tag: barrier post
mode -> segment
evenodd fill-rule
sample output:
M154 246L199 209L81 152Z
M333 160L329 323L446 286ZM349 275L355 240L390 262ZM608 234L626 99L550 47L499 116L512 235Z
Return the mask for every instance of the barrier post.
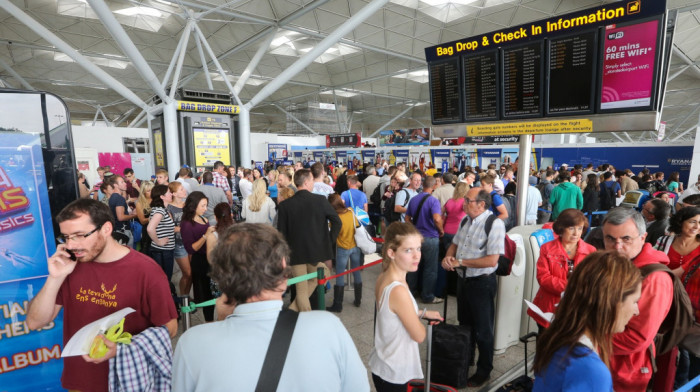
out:
M321 310L326 310L325 301L325 284L320 284L320 282L317 286L318 304L318 309ZM324 279L324 271L323 267L318 267L317 272L319 281L323 279Z
M187 331L191 326L191 313L189 312L184 312L184 331ZM188 307L189 305L189 296L184 295L186 296L181 296L179 297L180 301L180 306L183 307Z

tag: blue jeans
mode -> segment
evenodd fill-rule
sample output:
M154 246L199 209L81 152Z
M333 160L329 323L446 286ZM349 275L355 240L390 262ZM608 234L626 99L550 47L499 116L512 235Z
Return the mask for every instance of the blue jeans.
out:
M344 273L348 265L348 258L350 261L351 269L361 266L363 261L363 256L360 248L356 247L349 249L345 249L337 245L336 256L336 273ZM361 275L360 271L353 271L354 283L358 284L362 283ZM335 286L345 286L345 276L341 276L336 279Z
M497 289L497 276L494 273L471 278L458 278L457 290L458 312L459 325L466 325L471 327L472 341L472 354L475 344L479 351L476 375L489 376L493 368L494 338L494 327L495 307L494 300Z
M422 282L421 297L424 302L432 302L435 296L435 286L436 286L439 263L438 259L439 253L439 238L431 238L425 237L421 249L421 254L420 269L422 269ZM406 275L408 286L413 290L417 287L418 276L418 272L411 272Z
M153 248L150 249L150 255L153 259L164 271L169 281L171 280L173 274L174 258L174 250L164 250Z

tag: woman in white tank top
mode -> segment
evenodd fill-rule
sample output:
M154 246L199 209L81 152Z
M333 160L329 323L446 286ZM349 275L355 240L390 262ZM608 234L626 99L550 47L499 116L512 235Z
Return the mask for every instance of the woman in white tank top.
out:
M438 311L419 310L406 282L406 273L417 271L421 256L422 236L412 224L397 222L390 225L386 231L383 255L383 271L378 278L375 291L377 306L377 313L375 335L375 346L372 351L369 363L377 392L396 391L406 391L408 382L412 379L423 378L418 345L426 338L426 329L420 318L443 320Z

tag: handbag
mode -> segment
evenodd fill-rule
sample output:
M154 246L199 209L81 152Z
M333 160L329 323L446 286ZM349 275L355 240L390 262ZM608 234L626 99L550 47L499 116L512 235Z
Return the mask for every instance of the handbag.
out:
M349 199L350 197L351 207L355 216L360 223L365 226L370 224L370 219L368 214L364 209L360 208L354 206L354 202L352 197L352 193L348 191Z
M360 224L355 223L356 227L355 228L354 238L357 246L358 246L364 255L375 253L377 249L377 245L369 234L364 226ZM353 221L357 223L357 218L353 212Z
M143 227L139 221L135 219L131 220L130 224L131 230L134 240L134 244L141 241L142 235L142 231Z

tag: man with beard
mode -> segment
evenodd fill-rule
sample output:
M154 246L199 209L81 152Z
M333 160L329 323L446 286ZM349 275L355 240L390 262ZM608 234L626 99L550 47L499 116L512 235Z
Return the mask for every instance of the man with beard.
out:
M42 289L30 302L26 322L30 329L38 329L52 322L63 307L64 311L63 345L82 327L126 307L132 307L136 311L125 318L124 331L135 335L150 327L165 326L172 338L177 332L177 316L167 279L161 268L150 258L134 250L117 243L111 236L114 224L109 208L101 202L88 199L78 199L64 208L56 217L60 229L58 251L48 259L48 276ZM88 356L64 358L64 368L61 381L64 389L81 391L108 391L109 359L115 356L117 351L116 344L101 336L109 350L103 358L95 359Z

